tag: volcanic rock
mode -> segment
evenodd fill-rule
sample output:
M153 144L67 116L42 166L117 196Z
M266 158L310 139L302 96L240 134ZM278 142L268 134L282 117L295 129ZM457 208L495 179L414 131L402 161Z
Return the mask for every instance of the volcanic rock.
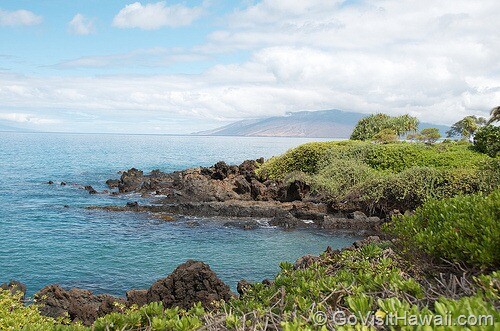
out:
M211 307L214 301L225 300L229 300L232 295L229 287L221 281L208 265L202 262L189 260L176 268L173 273L166 277L155 282L147 292L147 302L157 302L161 301L165 307L172 307L177 306L187 309L191 308L195 303L200 302L203 306L207 308Z

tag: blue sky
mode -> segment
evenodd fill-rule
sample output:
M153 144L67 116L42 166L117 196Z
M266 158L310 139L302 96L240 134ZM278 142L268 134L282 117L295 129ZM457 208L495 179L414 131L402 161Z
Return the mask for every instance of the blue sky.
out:
M0 0L0 124L46 131L158 133L185 133L221 126L236 120L284 114L291 111L330 109L341 109L367 113L381 111L391 114L409 113L429 122L449 124L469 114L487 116L489 109L500 104L500 43L498 14L500 10L498 1L395 1L288 0L234 1L213 0L185 1L99 1L95 0L57 1Z

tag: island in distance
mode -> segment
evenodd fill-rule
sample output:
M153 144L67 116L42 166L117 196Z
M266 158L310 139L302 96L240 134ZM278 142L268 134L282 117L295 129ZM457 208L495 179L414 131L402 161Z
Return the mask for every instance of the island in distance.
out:
M348 138L353 130L357 122L367 114L343 111L341 110L322 110L320 111L304 111L288 113L284 116L279 116L256 119L242 120L215 129L197 132L192 135L231 136L296 137L325 138ZM420 123L419 129L434 127L438 128L443 136L449 127L442 125L427 123Z

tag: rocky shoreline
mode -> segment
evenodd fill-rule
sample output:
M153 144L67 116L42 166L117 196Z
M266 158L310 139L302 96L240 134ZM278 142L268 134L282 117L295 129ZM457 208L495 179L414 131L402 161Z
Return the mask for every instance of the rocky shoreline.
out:
M46 286L36 293L33 298L33 303L38 304L41 314L55 318L68 318L73 322L78 322L90 326L97 319L113 312L122 312L124 308L135 306L139 307L154 302L161 302L165 308L176 307L188 310L194 305L199 304L208 310L212 309L217 302L229 300L243 294L251 284L245 280L239 281L237 287L238 294L233 293L227 284L220 280L207 264L200 261L189 260L178 266L169 276L157 280L147 289L131 289L125 293L125 298L113 296L106 294L94 294L89 290L74 288L67 290L56 284ZM353 250L368 244L381 242L378 236L371 236L362 240L356 241L352 245L341 250L334 250L327 246L325 254L333 255L345 250ZM27 302L31 300L25 300L26 286L18 281L13 280L8 283L1 284L0 289L9 290L12 294L21 293L23 301ZM298 259L293 265L294 269L303 269L307 268L319 260L319 256L307 255ZM265 287L273 284L273 280L265 279L261 282Z
M89 185L82 187L90 194L106 194L113 195L140 194L150 204L140 204L136 201L131 201L121 206L91 206L86 208L114 212L128 212L147 213L158 219L166 221L175 221L185 216L214 217L225 221L224 225L240 227L248 231L259 226L256 219L267 219L269 225L287 229L313 228L362 234L366 236L379 233L379 229L384 220L376 216L367 216L363 211L346 209L342 210L335 209L326 198L314 193L306 183L299 180L279 181L262 178L255 172L264 159L245 161L237 167L220 162L211 167L194 168L170 173L155 170L148 174L134 168L122 172L120 178L106 180L109 190L99 192ZM67 317L72 321L79 321L89 326L98 318L134 305L140 306L153 302L162 302L165 307L178 307L187 309L200 302L202 306L209 309L214 302L229 299L236 296L204 262L189 260L175 269L168 277L157 280L149 289L133 289L125 292L125 298L102 294L95 295L91 291L75 288L67 290L58 285L48 285L35 294L34 302L40 305L40 313L54 318ZM309 255L298 259L294 265L296 269L304 268L317 261L318 257ZM18 281L0 285L4 289L25 293L27 288ZM373 236L358 242L345 249L352 249L379 239ZM238 293L242 294L249 283L243 280L238 283ZM263 280L263 285L269 285L273 281ZM331 254L337 252L328 247L327 252ZM197 227L196 222L187 223Z
M223 217L241 219L242 228L253 229L251 218L269 218L269 224L286 229L311 228L339 230L366 235L378 233L381 224L384 220L376 216L367 216L363 211L347 207L340 210L332 205L326 198L312 191L308 184L300 180L278 181L260 177L255 171L264 162L263 158L255 160L247 160L239 165L228 165L222 161L210 167L202 167L167 173L157 170L147 174L140 170L133 168L121 173L120 179L110 179L106 181L110 191L102 192L113 195L138 194L150 200L150 204L142 204L132 201L123 206L92 206L87 208L91 209L121 212L146 212L159 219L170 221L174 221L181 216L212 217ZM91 194L99 193L89 185L84 188Z

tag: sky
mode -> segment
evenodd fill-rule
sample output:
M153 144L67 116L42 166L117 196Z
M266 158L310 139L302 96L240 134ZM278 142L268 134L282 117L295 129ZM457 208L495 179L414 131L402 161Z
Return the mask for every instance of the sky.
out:
M43 131L133 133L186 133L213 128L239 120L281 115L294 111L336 109L365 113L410 114L423 121L449 125L467 115L488 116L490 108L500 105L500 0L418 0L343 1L337 0L241 0L131 1L103 0L0 0L0 124Z

